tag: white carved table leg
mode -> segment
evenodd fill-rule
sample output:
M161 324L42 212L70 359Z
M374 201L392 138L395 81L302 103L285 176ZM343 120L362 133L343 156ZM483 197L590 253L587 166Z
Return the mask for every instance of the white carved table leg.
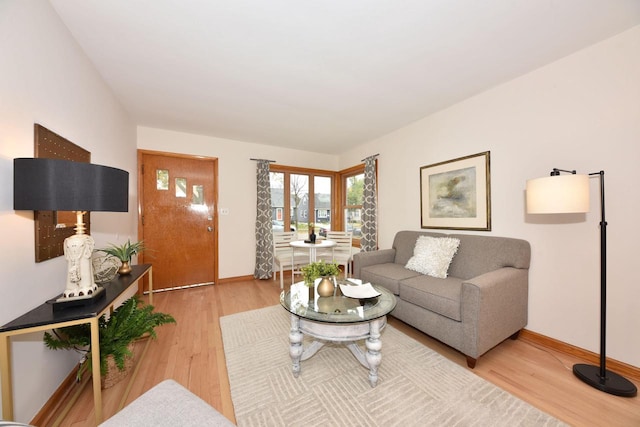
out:
M382 346L382 342L380 338L380 326L383 320L379 319L376 319L370 322L370 336L365 342L367 350L365 357L370 369L369 374L369 380L372 387L376 386L378 379L378 368L381 364L382 356L381 352Z
M302 343L303 341L303 335L300 331L299 327L300 319L296 315L291 315L291 328L289 336L290 340L290 355L292 359L293 365L293 375L297 378L300 372L300 362L303 351Z

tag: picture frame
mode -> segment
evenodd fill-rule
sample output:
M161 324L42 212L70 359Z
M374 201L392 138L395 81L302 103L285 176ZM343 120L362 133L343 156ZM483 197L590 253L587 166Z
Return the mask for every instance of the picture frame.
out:
M475 154L429 165L420 167L420 184L421 228L426 229L434 228L464 230L491 231L490 159L490 150Z

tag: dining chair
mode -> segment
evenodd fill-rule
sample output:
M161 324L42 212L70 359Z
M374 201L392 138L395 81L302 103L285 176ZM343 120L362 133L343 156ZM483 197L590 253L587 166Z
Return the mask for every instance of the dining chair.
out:
M349 277L351 268L351 264L353 252L352 240L353 240L352 232L340 231L326 231L326 240L336 241L336 246L330 249L318 253L317 260L324 260L327 262L334 262L340 265L344 266L344 272L345 278Z
M295 268L308 263L308 256L303 254L294 254L293 248L289 245L291 241L297 240L297 236L295 231L288 231L286 232L273 232L273 256L274 260L273 279L276 280L276 269L279 269L280 275L280 288L284 289L284 269L288 270L291 269L292 275L292 283L294 282Z

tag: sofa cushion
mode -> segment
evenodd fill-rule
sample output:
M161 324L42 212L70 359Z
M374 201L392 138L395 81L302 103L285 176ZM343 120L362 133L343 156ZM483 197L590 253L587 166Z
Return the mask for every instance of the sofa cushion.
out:
M415 242L414 255L410 258L405 267L408 269L437 278L446 278L448 269L460 243L459 239L447 237L442 237L438 238L429 236L419 236Z
M399 284L399 298L441 315L457 321L461 321L461 292L463 280L450 276L445 279L436 278L426 275L420 275L402 280Z
M458 235L451 235L451 237L459 238L461 242L458 251L449 268L449 274L466 280L505 267L511 267L521 269L528 269L530 262L530 246L528 242L520 239L492 236Z
M360 272L360 279L364 282L370 282L370 283L383 286L395 295L399 294L398 282L401 280L420 275L420 274L407 269L401 265L393 263L387 263L383 264L379 264L363 267Z

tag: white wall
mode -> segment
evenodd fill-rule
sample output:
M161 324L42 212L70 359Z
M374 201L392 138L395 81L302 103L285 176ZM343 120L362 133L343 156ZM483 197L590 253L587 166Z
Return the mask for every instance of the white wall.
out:
M219 174L218 185L218 209L223 208L230 210L228 215L219 215L219 275L220 279L249 275L253 274L255 266L256 173L256 163L251 158L275 160L276 164L330 170L337 170L338 157L329 155L243 142L232 140L143 127L138 127L138 149L205 156L218 159Z
M492 231L485 234L523 238L532 244L528 329L599 353L599 196L597 179L593 177L591 185L591 213L579 217L525 215L524 190L527 179L549 175L551 168L575 169L583 173L605 170L608 246L608 301L607 356L640 367L640 316L640 285L635 268L638 258L636 247L640 238L638 227L640 166L640 26L579 52L354 149L341 157L341 168L351 165L367 155L379 153L379 207L380 247L390 247L396 230L420 228L419 167L487 150L491 150Z
M0 4L0 145L0 233L0 252L2 256L0 263L0 324L4 324L62 292L65 287L66 263L63 257L38 263L34 262L34 227L32 212L13 211L13 157L34 157L34 123L39 123L91 152L92 162L124 169L130 171L130 205L134 207L137 200L135 126L60 21L48 2L39 0L3 0ZM42 341L42 334L30 334L13 339L14 413L18 421L29 422L77 362L79 356L71 352L56 352L46 349ZM135 208L128 213L92 213L91 231L98 247L130 236L136 238L137 219Z

